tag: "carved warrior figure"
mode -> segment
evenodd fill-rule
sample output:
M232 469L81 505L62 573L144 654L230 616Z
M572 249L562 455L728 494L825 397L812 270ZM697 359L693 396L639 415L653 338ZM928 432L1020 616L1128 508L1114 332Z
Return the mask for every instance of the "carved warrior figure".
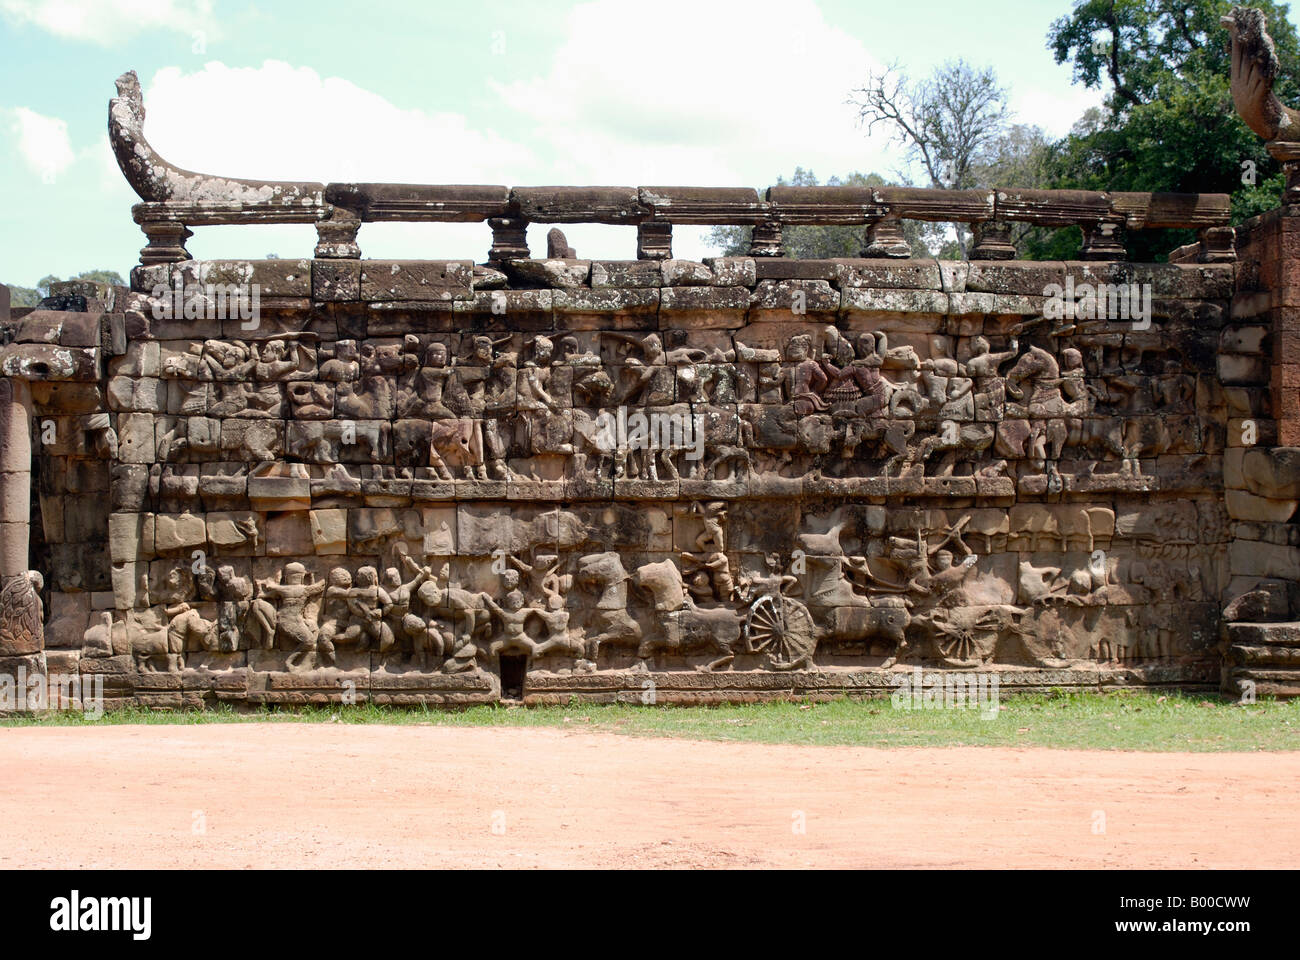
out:
M549 338L539 335L533 339L531 346L532 355L519 370L516 407L522 415L528 431L531 451L537 454L566 455L574 453L570 438L572 419L561 408L560 401L548 392L552 376L553 343Z
M316 625L307 612L308 605L326 590L325 582L310 582L306 568L301 563L289 563L283 569L283 582L260 581L258 585L262 595L279 600L278 614L273 618L265 613L255 614L263 630L273 623L275 636L284 639L294 646L288 660L291 666L301 663L308 653L315 651L318 637Z
M402 381L396 414L400 418L413 418L434 420L454 418L454 414L443 402L443 393L454 369L448 364L448 350L446 344L436 341L429 344L425 350L422 363Z
M422 569L415 571L411 580L403 582L399 569L391 567L384 572L384 587L390 602L383 608L383 617L396 640L406 639L412 646L411 659L427 668L435 646L432 635L437 629L411 611L418 598L417 591L427 578L429 573Z

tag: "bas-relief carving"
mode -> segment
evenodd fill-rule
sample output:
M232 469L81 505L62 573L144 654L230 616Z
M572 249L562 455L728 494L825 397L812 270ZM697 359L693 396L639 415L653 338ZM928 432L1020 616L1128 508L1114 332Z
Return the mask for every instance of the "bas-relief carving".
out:
M807 516L788 554L730 550L727 504L694 502L679 513L690 549L652 559L644 550L590 550L589 524L561 510L545 528L576 530L563 547L537 541L537 528L508 532L508 555L411 554L439 532L417 525L394 538L371 541L381 554L336 564L323 557L279 564L267 557L253 561L272 576L243 576L228 562L196 578L195 599L159 604L159 591L139 591L139 608L125 611L111 627L140 670L182 669L185 652L263 651L262 668L302 671L337 666L339 656L365 654L379 669L454 672L490 669L500 655L526 655L536 669L584 672L602 669L809 670L915 662L967 669L999 663L1058 668L1085 661L1119 665L1169 661L1198 654L1183 643L1174 609L1205 603L1215 594L1203 579L1215 561L1213 550L1172 534L1178 521L1196 522L1197 508L1187 500L1164 508L1163 536L1132 528L1122 537L1109 507L1017 507L1033 534L1014 535L1006 512L993 508L950 511L870 508ZM86 655L92 655L102 629L98 624L86 636ZM907 519L915 522L913 534L890 532Z
M1033 324L986 324L987 334L964 336L796 323L716 330L429 333L335 340L307 333L256 340L162 341L157 352L152 408L136 400L100 425L150 479L115 491L115 511L152 517L152 543L115 575L121 610L87 632L86 655L131 654L137 670L181 670L189 663L295 674L365 665L393 673L461 674L493 669L502 656L525 656L533 670L579 674L605 670L830 670L921 663L957 668L1151 664L1204 656L1196 638L1167 625L1179 604L1211 608L1220 588L1219 542L1192 500L1139 506L1159 485L1156 457L1207 454L1216 416L1176 336L1145 341L1077 331L1052 336ZM1189 507L1199 528L1174 551L1130 515L1182 517ZM171 583L166 566L182 564L192 548L211 551L203 571ZM619 519L638 512L666 518L655 530ZM472 508L491 532L464 542ZM551 520L536 529L518 518L533 505ZM420 504L448 515L427 523Z

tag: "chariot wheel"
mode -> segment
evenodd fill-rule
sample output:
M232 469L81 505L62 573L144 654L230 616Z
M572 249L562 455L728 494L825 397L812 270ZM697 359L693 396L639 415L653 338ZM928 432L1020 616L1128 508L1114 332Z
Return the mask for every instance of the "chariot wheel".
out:
M981 655L981 650L972 630L957 628L950 631L942 631L937 642L938 650L946 660L964 663L980 661Z
M745 634L754 652L766 652L774 663L792 663L811 656L817 644L815 623L807 608L800 601L789 598L762 597L750 610L745 625Z

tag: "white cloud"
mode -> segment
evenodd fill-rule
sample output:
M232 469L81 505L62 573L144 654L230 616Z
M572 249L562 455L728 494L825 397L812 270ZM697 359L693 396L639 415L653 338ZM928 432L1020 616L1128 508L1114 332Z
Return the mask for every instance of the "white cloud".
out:
M10 22L21 25L32 25L62 38L93 42L109 47L137 33L153 30L164 30L182 33L198 46L217 33L210 0L0 0L0 13Z
M1105 94L1101 89L1087 89L1080 86L1067 88L1064 92L1033 89L1012 95L1011 106L1018 122L1040 126L1052 138L1060 138L1068 134L1073 126L1089 108L1103 105Z
M575 7L568 15L568 35L546 73L523 82L493 85L502 98L533 125L532 138L549 144L557 157L555 173L565 182L583 183L765 185L802 164L823 178L856 170L889 173L898 159L881 138L869 142L845 99L878 65L858 40L826 21L814 0L660 0L650 7L613 0L593 0Z
M528 171L536 161L525 148L490 131L475 130L462 114L400 108L380 95L337 77L324 77L310 69L268 59L259 67L235 68L213 61L194 73L170 66L157 72L146 89L146 133L154 147L171 162L200 172L239 177L333 181L396 181L438 183L513 183L510 174Z
M323 181L382 181L432 183L527 183L538 162L529 149L489 130L476 129L461 113L400 108L380 95L337 77L324 77L309 68L268 60L259 67L234 68L215 61L192 73L173 66L157 71L145 89L146 133L152 145L170 162L198 172L237 177ZM360 238L365 256L483 257L491 240L487 226L382 224L364 228ZM197 256L258 256L274 246L265 231L214 228L200 232L188 247ZM283 256L308 256L314 232L306 227L277 235Z
M32 172L47 182L52 182L71 166L76 158L71 144L66 121L56 117L45 116L23 107L5 111L9 115L11 132L17 140L18 153Z

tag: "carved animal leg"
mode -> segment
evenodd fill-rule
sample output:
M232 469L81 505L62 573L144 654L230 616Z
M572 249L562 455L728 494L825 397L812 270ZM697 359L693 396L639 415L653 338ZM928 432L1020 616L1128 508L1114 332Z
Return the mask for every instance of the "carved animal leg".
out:
M672 451L665 450L660 452L664 468L667 473L667 479L670 481L678 480L680 475L672 459ZM693 464L694 460L687 463Z
M791 661L771 661L770 664L774 670L783 671L790 671L800 669L804 669L817 672L818 668L813 662L810 654L795 659Z
M430 454L430 465L440 479L449 481L453 480L453 476L446 462L440 454L435 449L431 449Z
M730 668L735 658L735 653L728 652L727 654L703 666L697 666L697 670L701 672L715 672Z

